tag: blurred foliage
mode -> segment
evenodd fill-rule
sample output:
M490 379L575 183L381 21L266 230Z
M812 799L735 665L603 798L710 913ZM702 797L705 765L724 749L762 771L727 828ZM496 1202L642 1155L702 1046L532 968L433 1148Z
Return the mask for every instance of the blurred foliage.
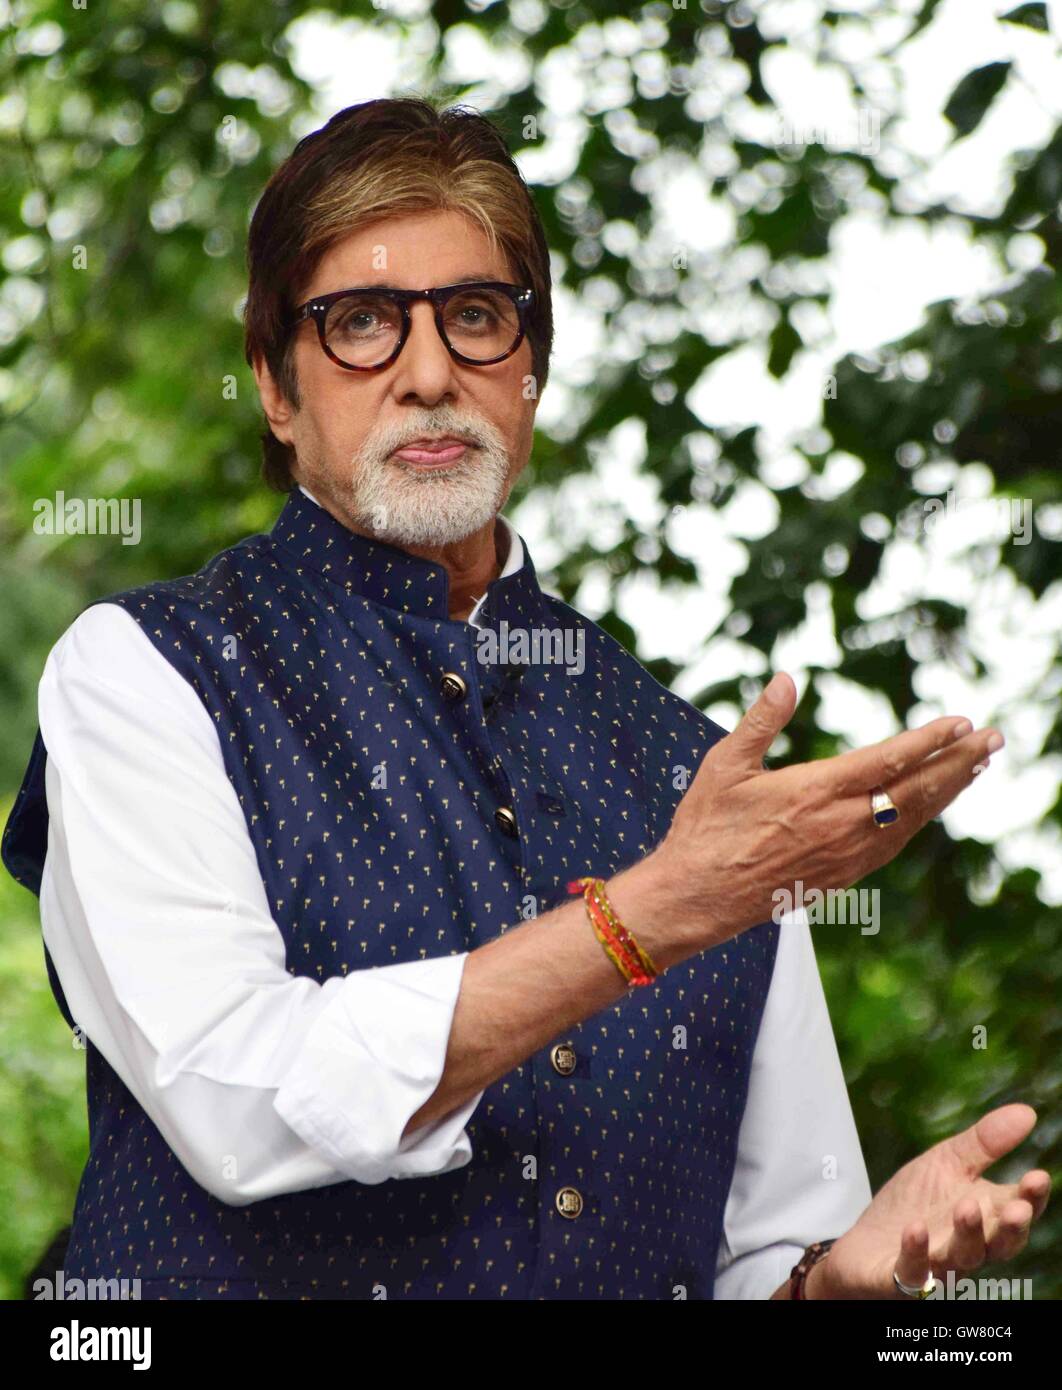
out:
M926 696L919 677L927 662L978 675L984 666L968 637L977 586L965 608L939 600L899 601L888 622L864 620L862 600L933 487L933 466L986 466L1001 494L1031 499L1038 521L1028 545L980 545L970 557L975 576L1010 578L1014 591L1039 600L1060 577L1058 529L1038 525L1060 493L1062 132L1013 160L1008 197L994 216L912 204L904 161L814 144L783 147L749 138L750 118L771 110L761 63L780 35L757 20L760 4L560 3L472 7L450 0L405 20L361 0L341 13L400 36L436 26L422 80L406 90L477 104L499 122L515 153L528 150L527 115L548 135L557 125L537 82L546 62L566 56L584 87L577 163L561 181L534 189L565 291L604 308L605 338L640 339L629 360L603 362L581 389L565 436L540 432L521 488L544 504L559 538L571 533L555 494L625 420L645 423L645 465L668 515L697 503L719 508L766 475L760 431L707 429L686 398L708 364L748 342L762 343L770 373L782 378L800 361L807 308L829 303L823 268L834 226L854 210L871 208L887 220L957 221L1003 265L1015 234L1038 236L1045 254L983 304L935 303L910 338L835 364L819 427L803 442L804 479L771 489L779 514L768 535L744 541L748 563L733 579L725 620L703 626L704 651L738 641L765 659L807 616L810 587L826 585L841 656L835 667L815 667L784 741L787 759L828 756L844 745L820 726L820 676L828 671L887 700L899 728ZM35 687L49 647L92 597L193 570L221 548L270 525L280 503L258 483L259 403L242 355L243 248L248 217L271 171L315 120L310 87L293 72L287 27L301 12L290 4L109 2L106 6L0 0L0 459L0 721L0 788L11 798L35 732ZM954 839L935 821L873 883L893 908L886 932L858 941L823 926L817 941L836 1034L874 1187L920 1150L1008 1099L1032 1102L1041 1122L1001 1177L1036 1165L1059 1171L1062 943L1058 912L1043 905L1035 870L1007 871L990 844ZM83 1067L46 989L35 900L4 876L0 896L2 1291L16 1297L27 1268L69 1214L85 1150ZM710 195L735 212L736 246L682 264L646 253L655 215L644 164L664 150L693 158L710 145ZM697 566L672 546L668 524L641 531L620 513L622 537L607 555L579 540L543 580L573 602L588 566L605 567L611 596L599 621L634 650L639 638L615 609L622 584L644 569L671 586L696 583ZM69 496L139 496L147 522L142 543L33 534L32 502L62 490ZM446 83L447 41L464 26L531 59L523 89ZM996 61L968 74L940 103L957 140L972 134L1016 74ZM1038 1299L1062 1295L1058 1196L1011 1275L1032 1278ZM1046 731L1039 752L1061 752L1058 679L1027 695ZM760 682L737 676L713 682L694 698L701 708L742 708ZM745 311L705 331L705 309L733 296L741 249L762 258L739 285ZM827 7L818 26L822 43L893 8L867 0L864 18ZM906 34L885 62L934 21L938 3L905 4ZM692 108L689 84L709 61L720 80L714 98ZM1015 7L1004 22L1045 34L1044 5ZM836 453L859 462L849 487L824 486ZM840 48L827 54L860 103L868 94ZM680 673L672 661L646 664L667 685ZM988 1050L971 1049L971 1028L988 1026ZM1057 800L1046 823L1057 835L1062 809Z

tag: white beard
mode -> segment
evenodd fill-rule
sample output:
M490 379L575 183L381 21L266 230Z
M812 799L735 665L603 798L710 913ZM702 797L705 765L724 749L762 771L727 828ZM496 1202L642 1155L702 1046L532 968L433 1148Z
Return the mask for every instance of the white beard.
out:
M381 541L400 547L439 547L458 542L489 524L507 500L510 460L499 432L479 417L466 416L449 406L423 412L415 419L406 415L398 426L369 436L353 463L350 503L354 518ZM389 455L420 434L453 433L474 438L478 443L453 464L429 472Z

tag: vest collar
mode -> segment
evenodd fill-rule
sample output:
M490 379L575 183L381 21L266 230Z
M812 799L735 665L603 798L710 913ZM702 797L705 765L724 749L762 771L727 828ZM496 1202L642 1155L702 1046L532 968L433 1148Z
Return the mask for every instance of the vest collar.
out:
M270 533L270 540L296 561L296 570L308 569L343 587L346 592L413 616L449 622L449 575L445 567L381 541L367 538L351 531L296 486L290 493ZM518 570L490 582L476 620L480 626L493 627L504 618L511 626L548 626L548 612L526 541L520 536L524 559Z

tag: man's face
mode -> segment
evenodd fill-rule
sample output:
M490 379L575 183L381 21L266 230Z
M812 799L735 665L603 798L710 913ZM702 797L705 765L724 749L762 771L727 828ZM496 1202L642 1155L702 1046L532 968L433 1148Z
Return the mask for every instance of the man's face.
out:
M411 305L411 332L397 360L381 371L353 372L336 365L322 351L313 322L303 322L296 331L295 359L302 403L297 413L283 400L263 363L254 367L265 412L276 437L296 449L295 478L361 532L400 546L437 547L452 544L484 528L504 505L530 454L537 392L526 388L531 374L531 349L526 338L510 359L480 368L455 362L437 332L430 302ZM350 235L327 251L299 298L299 302L340 289L377 284L416 289L450 285L465 277L518 283L501 249L491 253L488 238L476 224L460 213L432 211L378 221ZM448 463L422 463L394 452L418 438L452 434L470 443L461 456Z

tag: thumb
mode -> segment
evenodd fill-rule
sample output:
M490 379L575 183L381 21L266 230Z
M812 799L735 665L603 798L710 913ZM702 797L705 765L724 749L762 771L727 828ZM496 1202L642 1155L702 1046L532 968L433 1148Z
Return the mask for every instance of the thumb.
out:
M1010 1103L987 1113L971 1126L952 1137L949 1142L954 1153L971 1177L979 1176L983 1171L1019 1145L1034 1128L1037 1118L1035 1110L1025 1103Z
M796 704L796 689L791 677L783 672L778 672L744 716L732 733L715 746L715 762L726 761L737 767L757 772L763 771L763 759L777 735L792 717Z

